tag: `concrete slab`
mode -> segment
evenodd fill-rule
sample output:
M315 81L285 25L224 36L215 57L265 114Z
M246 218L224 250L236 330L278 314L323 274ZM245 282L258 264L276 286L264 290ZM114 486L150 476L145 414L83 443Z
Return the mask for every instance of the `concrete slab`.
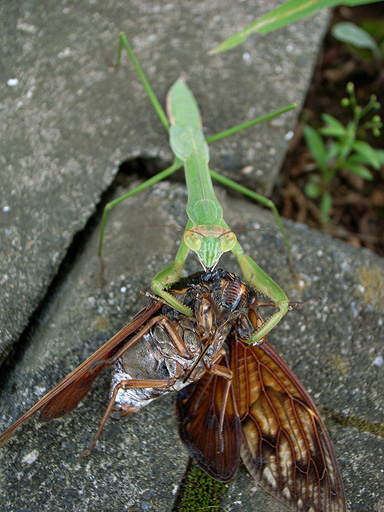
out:
M384 372L382 343L383 331L384 261L366 250L359 250L303 226L287 222L286 227L293 246L293 257L302 279L301 286L297 286L286 267L283 242L271 215L243 200L234 199L219 191L227 221L231 226L264 227L267 231L239 233L239 237L246 250L283 287L292 301L319 295L321 302L310 303L288 314L270 335L270 341L298 376L322 412L335 447L352 512L380 511L383 503L382 470L384 466L384 440L370 431L375 424L383 425ZM95 382L93 389L82 405L67 417L48 424L40 424L34 419L20 429L11 441L0 450L0 501L4 511L23 510L34 511L103 510L172 511L176 493L188 462L187 453L178 437L172 396L154 403L126 420L108 422L95 451L80 463L77 458L92 437L104 410L109 386L108 371ZM147 290L151 275L170 261L176 250L175 234L171 229L150 228L151 224L184 224L186 195L184 187L163 182L156 190L136 197L114 210L108 226L109 240L106 253L105 288L97 287L98 263L96 255L98 227L71 271L65 275L28 340L28 346L8 375L0 396L0 430L4 429L131 318L146 300L138 291ZM260 490L242 467L230 484L224 507L225 511L282 510L282 506ZM229 256L221 262L223 267L238 272L236 262ZM198 270L196 260L189 257L186 272ZM345 426L348 420L360 426ZM126 228L127 222L139 229Z
M211 134L296 100L300 105L303 101L321 38L327 23L326 13L266 37L253 38L237 50L213 58L206 53L221 40L280 2L275 0L268 3L252 0L238 4L228 0L159 3L114 0L105 5L84 0L72 4L63 0L52 4L3 2L0 7L2 60L1 116L1 255L0 362L7 356L13 342L17 340L42 300L76 234L81 232L104 192L110 185L121 163L134 157L155 158L163 169L172 159L166 136L127 58L118 72L111 66L116 55L118 32L126 31L161 101L172 83L184 72L200 104L207 133ZM255 129L250 134L238 136L216 145L212 151L212 167L261 191L270 191L288 144L284 137L295 127L297 112Z
M24 330L23 343L4 375L0 401L0 430L6 427L129 320L146 301L138 291L147 290L152 276L173 258L179 233L147 226L158 224L185 224L185 188L166 183L118 208L108 223L107 233L105 287L97 288L98 262L96 256L98 225L71 267L57 277L57 270L76 234L83 229L104 191L108 189L121 162L138 156L155 160L162 169L172 160L166 138L128 62L116 72L112 67L118 31L126 30L162 102L171 83L183 71L200 104L208 135L296 99L302 103L327 16L323 13L275 34L250 40L235 52L208 58L207 50L267 8L264 2L202 2L161 4L111 1L107 6L81 1L73 5L63 1L51 5L4 3L0 6L3 82L16 77L19 85L2 87L1 168L1 295L0 324L3 359ZM321 407L335 446L352 512L381 511L384 506L382 480L384 441L371 428L383 424L383 260L366 251L357 250L301 226L287 223L295 261L303 279L303 289L297 290L286 267L282 241L275 230L240 235L245 248L294 300L321 295L322 302L291 312L269 338ZM45 426L32 419L0 452L0 497L3 511L92 510L170 511L189 458L178 438L171 397L157 402L125 421L109 421L94 453L83 461L76 460L98 425L108 394L108 373L99 378L84 405L66 418ZM212 167L259 190L270 188L286 149L285 135L294 127L296 113L212 147ZM229 489L224 510L263 510L266 498L241 468ZM243 200L232 199L219 190L231 226L275 226L269 215ZM237 271L233 259L226 259L221 266ZM193 257L186 267L187 273L198 269ZM269 500L269 510L281 510L281 505ZM360 426L342 426L346 419ZM251 165L250 174L238 172ZM56 285L45 294L54 277ZM268 10L279 2L268 2Z

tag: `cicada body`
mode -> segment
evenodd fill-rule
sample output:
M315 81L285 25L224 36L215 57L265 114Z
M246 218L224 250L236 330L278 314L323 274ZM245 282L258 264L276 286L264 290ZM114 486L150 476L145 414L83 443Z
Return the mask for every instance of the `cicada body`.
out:
M207 372L215 372L219 371L215 365L234 322L242 311L246 311L255 297L254 291L234 275L219 269L209 273L201 272L182 280L168 290L182 302L194 311L194 316L188 317L157 300L152 299L147 307L139 312L126 326L77 368L4 432L0 436L0 445L4 443L22 423L39 411L41 421L48 421L66 414L75 408L84 397L103 368L108 365L114 365L110 400L105 414L90 447L93 447L108 416L120 417L136 411L154 399L166 393L177 391L200 378Z
M210 273L201 272L180 281L168 291L180 302L192 309L195 313L193 317L185 316L169 306L163 306L158 315L154 316L146 326L142 328L140 341L125 350L116 362L112 374L112 395L115 394L112 416L117 417L135 412L143 406L162 395L171 391L178 391L199 379L207 371L213 372L212 365L217 359L234 322L242 311L246 311L252 301L256 300L254 291L237 277L225 271L219 269Z

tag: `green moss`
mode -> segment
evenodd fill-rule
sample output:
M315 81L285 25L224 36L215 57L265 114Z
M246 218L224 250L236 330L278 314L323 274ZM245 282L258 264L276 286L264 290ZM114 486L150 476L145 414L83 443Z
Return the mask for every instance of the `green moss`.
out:
M201 469L194 465L193 465L185 479L183 491L178 504L179 505L177 510L180 512L220 512L221 508L221 500L226 488L224 484L216 481L204 473Z
M379 423L371 422L361 418L353 417L348 417L337 422L343 425L347 425L356 426L360 431L364 432L368 432L373 434L384 438L384 426Z

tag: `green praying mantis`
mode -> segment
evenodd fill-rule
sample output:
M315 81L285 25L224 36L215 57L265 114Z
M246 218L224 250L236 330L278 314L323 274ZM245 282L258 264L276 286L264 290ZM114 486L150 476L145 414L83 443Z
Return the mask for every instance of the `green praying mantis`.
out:
M188 197L186 212L189 219L175 259L152 279L151 288L165 302L181 313L189 316L193 316L193 311L167 292L168 287L181 278L183 266L190 250L196 253L205 271L213 270L224 252L232 251L239 264L245 280L259 292L270 299L278 310L270 316L247 342L251 344L257 343L277 324L290 308L288 298L278 284L260 268L252 258L245 254L234 233L223 219L223 210L214 192L211 178L246 195L268 207L273 211L283 236L289 259L291 255L289 243L277 209L272 201L225 177L209 169L209 151L208 144L243 130L260 122L277 116L296 107L293 103L266 115L226 130L206 139L202 130L202 122L198 106L192 93L183 79L179 79L172 87L167 96L167 107L168 117L161 106L132 50L126 35L121 33L119 43L117 65L120 64L123 47L126 50L143 84L149 98L163 125L169 134L170 144L175 156L173 165L149 179L133 190L113 201L105 207L100 234L99 255L101 260L103 236L108 212L124 200L168 177L180 168L184 166Z

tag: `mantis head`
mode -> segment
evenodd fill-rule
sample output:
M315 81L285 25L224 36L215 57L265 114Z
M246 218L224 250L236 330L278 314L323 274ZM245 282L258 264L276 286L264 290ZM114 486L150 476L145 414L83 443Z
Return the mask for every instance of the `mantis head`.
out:
M186 231L184 235L184 242L188 248L196 253L205 271L214 269L223 253L232 250L236 243L237 239L235 234L231 231L220 226L200 225Z

